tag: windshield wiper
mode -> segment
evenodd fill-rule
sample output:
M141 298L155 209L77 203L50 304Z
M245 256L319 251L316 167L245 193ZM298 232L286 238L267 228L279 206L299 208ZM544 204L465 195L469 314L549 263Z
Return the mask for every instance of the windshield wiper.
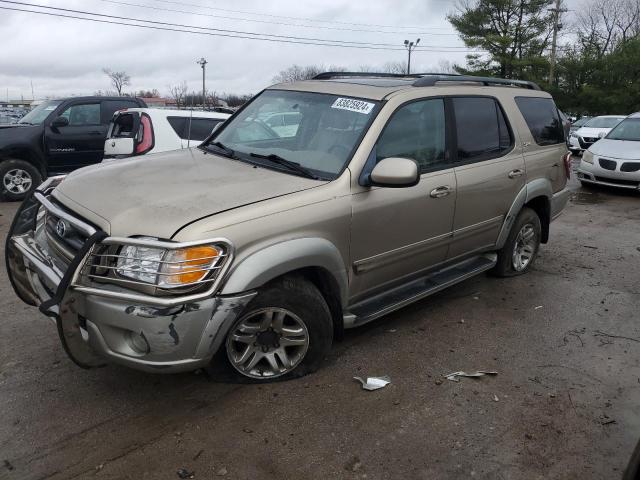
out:
M206 145L207 148L211 146L215 147L220 151L222 152L224 156L229 157L227 158L237 159L235 152L233 149L231 149L220 142L214 142Z
M267 160L273 163L287 167L289 170L294 171L307 178L317 180L321 179L316 175L309 169L299 164L299 163L288 160L278 155L274 154L265 155L254 153L248 154L252 157Z

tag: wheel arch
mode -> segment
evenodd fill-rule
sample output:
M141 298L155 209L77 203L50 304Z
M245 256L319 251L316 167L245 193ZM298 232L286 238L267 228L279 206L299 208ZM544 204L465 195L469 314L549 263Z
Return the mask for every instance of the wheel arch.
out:
M46 162L32 149L26 146L14 146L9 148L5 148L0 154L0 160L1 162L13 160L21 160L29 163L36 167L41 174L43 179L47 177L46 166Z

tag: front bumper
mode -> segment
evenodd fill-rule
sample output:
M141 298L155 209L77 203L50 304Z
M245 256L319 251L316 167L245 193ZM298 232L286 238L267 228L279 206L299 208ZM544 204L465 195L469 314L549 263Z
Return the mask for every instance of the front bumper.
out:
M577 176L580 181L588 183L640 191L640 161L632 161L611 159L594 156L594 163L592 164L582 160L577 171ZM608 168L604 168L601 163L601 159L604 163ZM632 168L638 170L632 171L624 171Z
M11 283L18 296L28 304L38 306L44 314L54 319L64 348L71 359L80 366L86 368L98 366L108 361L151 372L173 372L193 370L206 365L221 345L230 326L256 293L250 292L234 296L211 296L167 306L134 301L125 295L121 298L86 292L74 286L74 279L88 250L100 235L90 237L85 247L69 265L66 270L36 239L36 216L41 204L33 195L25 201L16 215L7 239L6 250L6 264Z

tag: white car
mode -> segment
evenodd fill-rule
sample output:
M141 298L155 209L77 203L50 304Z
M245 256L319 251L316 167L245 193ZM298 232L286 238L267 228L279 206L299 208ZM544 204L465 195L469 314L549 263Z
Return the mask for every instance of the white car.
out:
M105 160L177 150L184 148L196 147L211 134L216 127L230 117L228 113L184 110L178 110L143 108L132 108L118 111L114 115L108 130L107 137L104 146Z
M621 121L625 118L625 116L611 115L606 116L600 116L592 118L576 131L571 133L569 137L569 149L574 154L586 150L601 138L608 134L610 130L616 126Z
M608 133L609 134L584 152L578 171L578 178L582 184L598 184L637 190L640 190L640 111L627 117Z

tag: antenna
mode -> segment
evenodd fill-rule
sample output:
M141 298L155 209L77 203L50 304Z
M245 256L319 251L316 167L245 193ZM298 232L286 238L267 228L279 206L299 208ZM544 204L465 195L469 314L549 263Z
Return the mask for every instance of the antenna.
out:
M190 110L190 114L188 128L188 141L187 148L190 148L191 127L192 122L193 110Z

